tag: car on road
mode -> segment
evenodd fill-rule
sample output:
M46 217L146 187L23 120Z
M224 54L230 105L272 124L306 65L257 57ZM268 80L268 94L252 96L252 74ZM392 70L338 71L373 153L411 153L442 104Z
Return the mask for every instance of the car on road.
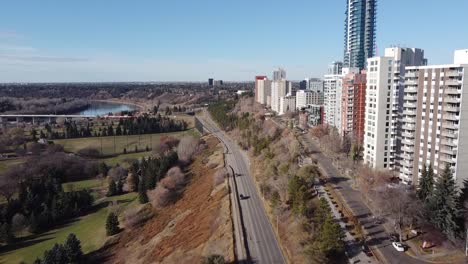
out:
M400 252L404 252L405 250L405 248L403 244L399 242L392 242L393 247L398 251Z
M244 200L249 198L250 197L242 194L240 194L240 195L240 199L243 200Z

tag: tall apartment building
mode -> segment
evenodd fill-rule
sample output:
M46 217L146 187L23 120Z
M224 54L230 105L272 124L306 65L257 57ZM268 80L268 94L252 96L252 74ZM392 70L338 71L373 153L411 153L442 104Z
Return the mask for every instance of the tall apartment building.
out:
M286 78L286 71L284 69L280 68L279 68L273 72L273 81L285 80Z
M324 75L324 118L323 123L340 129L341 123L341 105L342 77L341 73L339 74Z
M350 136L353 140L359 144L362 144L364 137L365 100L366 80L366 71L364 70L359 73L354 70L352 70L344 76L342 84L341 111L341 123L340 132L343 136L346 135Z
M308 86L307 90L313 91L319 93L323 93L323 80L316 78L311 78L309 79L308 80Z
M405 66L419 66L424 65L428 62L424 57L424 53L421 49L393 47L395 48L386 48L384 57L376 57L368 59L366 102L364 134L364 162L373 168L380 169L388 168L393 170L397 170L399 166L399 155L401 147L400 141L401 113L403 104L402 97L404 88Z
M363 70L366 66L366 60L374 56L375 48L376 26L377 0L347 0L347 4L345 26L345 40L344 63L344 67L350 67L348 68L356 67Z
M338 61L333 61L328 67L328 75L341 75L342 73L343 63Z
M300 90L296 92L296 109L306 108L311 105L322 105L323 103L323 94L321 93L316 92L307 90Z
M402 127L402 145L400 178L406 181L417 182L424 164L432 164L435 173L441 173L447 164L451 167L457 184L461 185L464 179L468 179L468 96L468 50L455 51L454 64L413 67L406 67Z
M272 81L271 84L271 109L279 114L280 110L280 98L285 96L289 94L290 95L292 91L292 83L283 79L282 80Z
M295 112L296 108L296 97L294 96L288 95L286 96L281 96L280 98L278 115L282 115L287 113L288 112Z
M268 104L268 99L270 95L271 97L271 81L265 76L256 76L255 85L255 99L258 103L266 105Z

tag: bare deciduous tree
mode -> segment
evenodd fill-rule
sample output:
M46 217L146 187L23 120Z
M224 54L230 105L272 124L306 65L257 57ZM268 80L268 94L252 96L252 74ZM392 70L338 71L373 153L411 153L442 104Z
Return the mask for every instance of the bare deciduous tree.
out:
M173 196L172 195L170 190L160 184L154 190L148 191L148 193L147 194L150 202L155 209L159 209L166 206L167 205L171 202Z
M198 146L198 140L195 138L191 136L186 136L181 139L178 146L177 147L177 152L179 159L180 160L187 163L191 161L193 155L196 151Z
M225 170L224 169L220 169L214 173L213 178L214 186L216 186L224 182L225 179L227 175Z

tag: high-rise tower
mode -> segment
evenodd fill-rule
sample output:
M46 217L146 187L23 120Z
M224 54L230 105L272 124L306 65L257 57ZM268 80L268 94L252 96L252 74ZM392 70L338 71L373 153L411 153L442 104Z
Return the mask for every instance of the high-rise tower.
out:
M377 5L377 0L346 0L347 4L345 26L345 36L344 59L344 67L364 69L366 66L367 59L373 57L375 52L376 23Z

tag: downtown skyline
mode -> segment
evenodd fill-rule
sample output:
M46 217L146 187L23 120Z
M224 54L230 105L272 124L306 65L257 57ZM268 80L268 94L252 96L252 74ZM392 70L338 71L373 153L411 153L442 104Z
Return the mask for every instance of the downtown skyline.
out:
M279 21L274 21L279 2L250 3L246 1L219 4L214 1L202 1L195 4L178 2L172 3L156 3L145 2L137 6L122 2L113 4L85 2L64 5L57 1L20 5L16 3L5 4L0 13L4 20L0 29L0 82L133 81L204 81L209 77L231 81L245 81L263 72L270 72L274 68L280 66L286 69L290 80L300 80L306 77L321 77L325 72L330 61L343 61L343 23L345 19L345 1L314 3L294 1L280 10L287 15ZM408 3L398 0L378 2L377 37L376 42L380 55L389 45L414 46L424 47L431 64L447 63L453 50L461 48L468 41L467 36L455 28L448 28L438 21L449 19L457 24L464 24L463 11L468 5L465 1L453 0L451 13L439 13L435 3ZM415 32L412 25L425 22L433 32ZM446 31L447 37L433 39L432 34ZM394 20L395 12L405 19ZM437 20L427 18L437 16Z

